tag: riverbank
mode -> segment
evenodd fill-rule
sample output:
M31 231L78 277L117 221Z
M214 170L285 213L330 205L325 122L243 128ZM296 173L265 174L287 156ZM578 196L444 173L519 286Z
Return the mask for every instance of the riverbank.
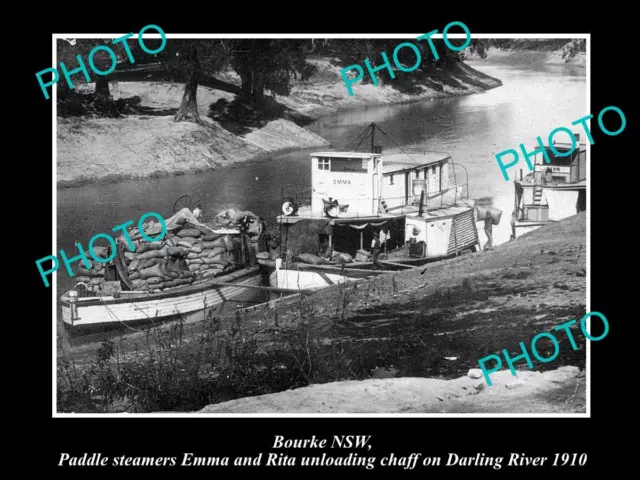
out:
M465 60L475 63L487 62L514 65L538 65L563 66L577 68L586 68L586 51L578 51L584 49L584 44L580 47L571 41L566 42L560 39L510 39L503 41L507 43L501 47L491 46L486 51L486 58L482 58L479 51L471 52L469 48L465 52Z
M373 379L385 372L388 377L451 380L466 376L469 369L478 368L477 359L504 349L517 353L519 341L528 344L535 335L586 313L586 217L585 212L539 229L491 250L431 264L424 269L400 272L355 285L337 285L303 297L294 298L227 317L218 317L194 324L167 325L152 332L131 333L114 342L94 342L71 348L61 332L58 351L58 394L65 410L78 411L86 408L116 411L117 406L138 411L197 411L212 404L317 385L316 389L335 382ZM543 364L534 360L535 372L545 372L569 366L585 369L585 341L578 327L572 330L579 348L574 351L566 337L559 337L560 352L553 362ZM557 411L557 401L524 404L519 402L493 403L489 401L476 408L507 412L524 412L529 404L536 412ZM569 390L576 392L586 387L577 373L569 375L546 394L566 400ZM552 345L537 346L542 357L552 354ZM584 411L584 402L577 402L566 411ZM93 398L107 385L113 385L97 399ZM474 395L464 401L473 402L486 396ZM97 404L86 407L88 394ZM539 394L534 380L530 395ZM396 395L412 395L410 388ZM529 373L525 364L516 367Z
M563 367L545 373L521 371L516 378L507 369L492 375L492 386L488 388L483 378L478 379L467 376L451 380L416 378L397 378L339 382L311 386L273 394L240 399L208 406L197 413L211 414L266 413L270 414L301 413L333 414L338 413L408 414L439 413L584 413L586 407L585 372L575 367Z
M329 146L328 141L306 129L304 125L320 117L341 110L373 105L395 104L481 92L501 85L500 81L462 64L445 71L439 71L409 94L396 89L393 84L379 86L357 84L354 97L348 96L338 68L327 59L319 58L310 60L318 68L316 73L308 82L295 82L290 97L275 97L276 102L284 107L286 116L269 122L261 128L247 128L247 133L237 134L224 128L218 122L207 117L213 105L220 100L231 102L237 97L233 92L200 85L197 100L202 123L174 122L173 117L181 101L184 85L170 82L138 81L111 82L110 91L115 100L140 97L139 106L146 114L131 114L118 118L91 118L79 117L57 118L57 187L72 187L90 183L107 183L122 180L194 173L249 161L267 160L274 154L289 150ZM241 82L232 70L217 76L224 84L238 86ZM91 93L93 84L78 87L78 92Z

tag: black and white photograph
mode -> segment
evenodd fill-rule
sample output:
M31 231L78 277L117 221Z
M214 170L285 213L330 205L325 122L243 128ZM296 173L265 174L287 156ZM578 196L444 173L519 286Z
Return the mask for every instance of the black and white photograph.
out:
M605 320L589 309L591 132L619 131L622 117L615 111L590 110L589 34L466 34L459 24L444 36L336 34L174 34L153 29L118 40L106 34L54 35L54 62L60 74L37 77L53 108L53 256L37 264L43 284L53 292L54 416L335 417L590 416L590 344L600 337L585 330L587 319L599 333Z

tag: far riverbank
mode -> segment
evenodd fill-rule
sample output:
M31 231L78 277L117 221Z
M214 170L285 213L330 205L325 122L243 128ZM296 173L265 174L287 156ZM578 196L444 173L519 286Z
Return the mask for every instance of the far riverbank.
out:
M339 68L325 57L310 60L319 70L309 81L295 83L290 96L273 98L285 109L284 117L269 122L260 128L248 128L242 133L228 130L208 116L218 101L232 102L237 95L224 90L199 85L197 101L202 123L174 122L173 118L182 97L184 84L156 81L113 81L110 87L114 99L140 97L139 106L147 113L143 115L126 115L120 118L91 118L79 117L59 118L57 126L57 187L74 187L88 184L111 183L128 179L141 179L200 172L251 161L268 161L273 154L298 149L330 146L330 142L304 127L313 120L339 111L371 106L398 104L477 93L501 86L501 82L462 63L437 73L427 84L417 85L415 93L404 93L394 88L393 83L379 86L357 84L354 89L355 95L349 96L339 74ZM239 79L233 71L219 75L220 80L230 85L239 85ZM91 92L93 84L77 88L81 92Z

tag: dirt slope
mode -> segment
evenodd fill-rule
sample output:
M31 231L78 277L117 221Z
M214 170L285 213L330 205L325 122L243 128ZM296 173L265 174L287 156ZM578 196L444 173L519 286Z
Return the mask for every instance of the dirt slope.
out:
M487 387L483 379L474 379L467 376L452 380L417 378L374 379L361 381L338 382L311 386L274 394L245 398L208 406L198 413L378 413L382 414L403 413L585 413L585 374L575 367L563 367L546 373L522 371L516 378L506 370L492 376L493 386Z
M248 133L237 135L223 128L216 122L207 117L210 106L219 100L233 101L235 94L201 85L197 89L197 106L204 123L198 125L188 122L174 123L173 118L182 98L185 85L166 81L112 81L110 91L115 100L138 96L141 100L140 106L148 110L149 115L129 115L115 119L59 118L57 129L57 179L59 187L71 187L93 182L106 182L132 178L143 178L184 173L193 173L248 160L264 160L277 151L327 146L330 142L288 119L273 120L261 128L249 128ZM277 101L289 108L295 113L311 119L334 112L338 109L416 101L427 98L437 98L478 92L499 86L500 82L463 64L449 72L443 72L428 85L421 85L418 93L411 95L399 92L392 86L357 85L355 97L349 97L339 74L339 68L330 64L328 59L311 60L318 68L318 73L308 81L295 83L290 97L276 97ZM240 85L239 77L232 71L218 75L219 79L232 85ZM94 88L93 84L77 86L78 92L89 93Z

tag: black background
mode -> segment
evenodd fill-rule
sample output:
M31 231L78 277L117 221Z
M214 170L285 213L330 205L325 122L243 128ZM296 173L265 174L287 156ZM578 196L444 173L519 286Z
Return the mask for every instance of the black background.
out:
M635 120L630 111L630 99L638 87L626 79L635 59L629 55L635 47L624 38L623 12L591 11L585 4L572 4L563 9L539 4L479 5L475 14L461 4L452 4L449 12L434 13L432 5L400 3L375 5L344 2L337 7L317 2L297 4L293 9L270 4L261 12L247 4L238 4L226 11L214 2L203 8L190 4L149 4L144 14L133 15L126 4L108 4L93 13L78 5L59 6L50 17L43 11L31 22L27 40L18 53L23 65L13 71L11 90L18 90L23 109L28 104L24 120L13 121L27 156L11 157L30 193L21 199L37 213L37 234L30 236L16 267L28 276L18 289L28 293L28 307L43 309L15 319L21 332L29 330L29 354L20 354L20 364L27 356L29 365L17 369L24 384L15 406L29 409L15 439L26 457L24 469L46 467L46 474L65 478L155 478L159 476L215 478L281 476L359 477L373 475L392 478L407 475L426 478L607 478L624 458L616 443L622 444L628 421L613 421L613 410L622 411L629 389L614 379L618 372L629 374L620 360L625 348L619 344L634 317L624 318L621 306L626 302L619 294L630 261L619 262L618 254L632 249L634 239L628 224L616 221L616 210L633 208L618 197L619 192L634 188L624 184L627 165L636 160L630 145ZM591 125L595 143L591 148L591 271L591 311L603 312L610 321L610 332L604 340L591 343L591 385L592 419L551 418L231 418L52 418L52 366L51 316L52 288L44 289L34 261L51 253L51 102L44 99L34 73L51 66L51 33L136 33L147 24L157 24L167 33L423 33L442 28L451 21L463 21L473 33L591 33ZM371 435L372 451L358 451L362 455L382 457L392 452L400 456L416 452L445 459L450 451L463 455L509 456L510 451L553 458L555 453L588 453L586 467L489 468L420 467L412 471L377 467L369 472L362 467L326 467L315 472L312 468L240 467L63 468L57 466L62 451L75 455L98 452L106 456L177 456L179 464L183 451L199 456L247 456L270 452L275 434L288 438L327 437L344 434ZM597 126L597 113L609 104L621 108L627 117L627 129L615 137L605 136ZM307 449L299 454L318 454Z

